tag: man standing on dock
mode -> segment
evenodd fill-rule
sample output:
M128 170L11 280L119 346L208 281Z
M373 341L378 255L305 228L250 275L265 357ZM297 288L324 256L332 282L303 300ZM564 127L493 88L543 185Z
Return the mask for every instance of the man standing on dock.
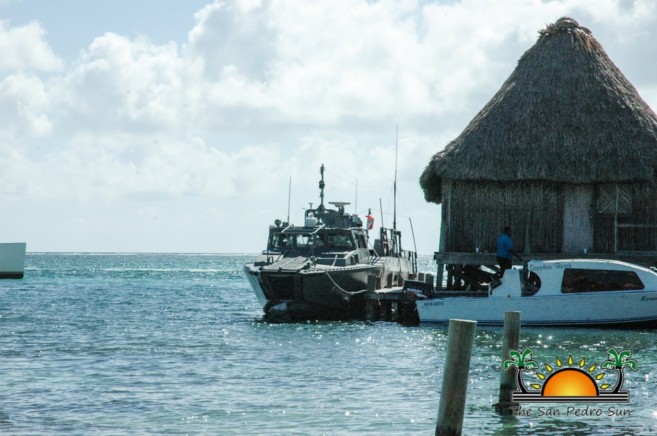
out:
M513 248L513 242L511 238L512 228L509 226L504 227L503 232L499 237L497 241L497 260L500 267L500 279L504 274L504 270L512 268L512 259L515 257L522 262L522 258L517 254Z

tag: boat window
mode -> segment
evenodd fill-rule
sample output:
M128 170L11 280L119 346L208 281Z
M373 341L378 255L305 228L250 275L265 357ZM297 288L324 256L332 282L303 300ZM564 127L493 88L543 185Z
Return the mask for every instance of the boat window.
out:
M269 249L274 250L281 250L288 249L292 248L292 241L290 235L278 233L274 233L270 235Z
M365 240L365 236L362 234L356 234L357 244L358 244L358 248L367 248L367 245Z
M299 248L306 248L311 246L312 244L313 238L311 234L299 234L297 235L296 236L296 246Z
M311 246L313 241L313 234L295 234L275 233L270 235L269 249L274 250L287 250L295 248L307 248Z
M611 270L602 270L568 268L564 270L561 293L597 292L602 291L637 290L644 289L644 285L638 276L635 271Z
M350 250L354 248L354 243L352 239L350 234L346 233L330 233L327 235L327 244L330 248L335 249L346 250L344 249Z

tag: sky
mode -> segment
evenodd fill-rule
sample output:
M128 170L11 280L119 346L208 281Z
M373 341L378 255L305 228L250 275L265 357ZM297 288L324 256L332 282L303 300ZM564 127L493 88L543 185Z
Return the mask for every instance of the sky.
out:
M511 74L522 54L536 43L538 31L566 14L586 26L654 111L657 106L657 4L651 0L378 0L228 0L224 1L178 0L103 1L87 0L0 0L0 242L25 241L30 252L152 252L255 253L264 249L269 226L276 218L301 225L304 209L319 203L319 167L325 164L326 201L348 201L347 211L364 216L371 209L377 225L392 225L394 210L393 184L397 175L396 226L403 232L405 247L426 255L438 250L441 206L425 201L418 179L431 157L459 134Z

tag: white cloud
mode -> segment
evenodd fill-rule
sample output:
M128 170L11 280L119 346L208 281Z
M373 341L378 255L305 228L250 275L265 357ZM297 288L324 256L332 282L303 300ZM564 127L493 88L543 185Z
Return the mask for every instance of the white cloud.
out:
M35 74L18 72L5 77L0 82L0 131L5 137L24 136L28 137L45 135L51 131L52 124L47 115L49 107L50 98L45 89L42 81Z
M59 110L64 112L61 116L71 123L79 123L79 129L93 131L153 130L157 129L176 130L180 124L189 120L185 116L190 110L184 87L188 78L186 68L194 69L194 64L184 64L180 57L175 42L158 47L142 37L132 40L110 32L95 39L88 49L83 51L81 57L61 79L53 82L53 89L62 103Z
M213 80L221 76L225 68L235 67L245 76L262 79L271 59L275 54L274 40L267 14L269 8L261 6L260 2L216 2L205 7L195 15L198 25L190 31L187 48L191 54L195 54L202 57L204 62L204 73L209 80Z
M399 123L399 169L400 215L412 215L421 253L437 249L439 207L424 202L417 180L429 158L457 135L507 78L521 55L535 43L540 28L564 15L571 15L590 30L653 107L657 102L656 5L648 0L565 0L357 1L214 1L197 12L187 40L156 44L146 37L105 32L112 24L104 25L90 45L81 48L79 57L62 62L48 46L46 30L35 21L23 27L0 21L0 48L7 54L0 62L0 132L8 139L0 145L0 200L24 202L25 220L14 217L12 223L23 229L27 240L39 223L36 211L43 203L57 209L51 213L72 223L62 235L38 233L36 249L69 249L75 228L84 229L86 241L75 246L87 249L167 249L162 232L177 242L170 250L253 251L261 248L267 223L287 213L288 179L292 176L291 218L296 221L309 201L318 202L318 166L326 163L328 200L355 201L358 179L358 210L379 209L379 199L390 214L395 158L395 125ZM248 231L221 241L204 241L203 230L234 227L236 220ZM111 235L93 235L96 228L106 229Z
M0 52L2 55L0 58L0 72L8 71L34 69L34 70L46 72L55 72L63 69L63 62L52 51L46 40L46 32L38 22L33 21L28 24L23 26L13 27L6 21L0 20Z

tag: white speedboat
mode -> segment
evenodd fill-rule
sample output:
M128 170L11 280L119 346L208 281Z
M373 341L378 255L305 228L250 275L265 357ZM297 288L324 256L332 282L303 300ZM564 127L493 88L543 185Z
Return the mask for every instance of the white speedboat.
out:
M530 261L523 270L517 269L506 270L501 280L484 291L457 292L449 291L433 293L431 298L420 299L416 302L420 323L448 323L450 319L466 319L475 320L481 325L503 325L505 311L521 311L522 325L533 326L657 327L657 274L655 270L620 261L588 259L573 259L552 261Z
M24 267L26 248L26 243L0 243L0 278L11 278L13 279L22 278L24 274Z

